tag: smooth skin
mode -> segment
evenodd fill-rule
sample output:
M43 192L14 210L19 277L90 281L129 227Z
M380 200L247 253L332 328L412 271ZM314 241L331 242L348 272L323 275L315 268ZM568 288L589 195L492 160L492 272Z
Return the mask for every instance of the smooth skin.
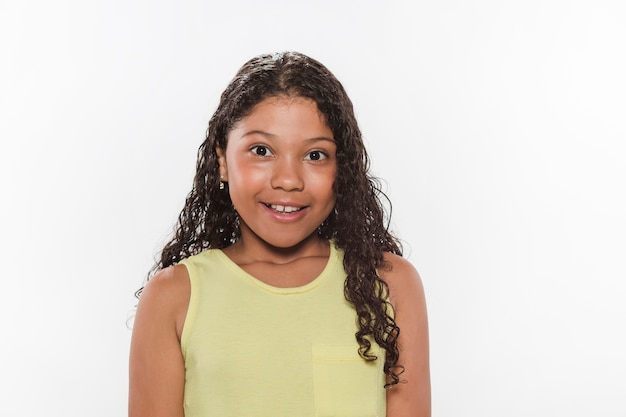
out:
M316 229L334 207L335 197L331 189L337 170L336 147L332 133L312 100L301 98L274 97L263 101L229 133L227 149L217 149L223 181L228 181L231 198L241 217L241 238L223 251L239 266L260 280L274 286L291 287L304 285L317 277L326 264L330 251L328 242L317 238ZM129 417L183 417L184 364L180 347L180 340L190 297L189 280L185 266L171 266L157 273L147 284L140 299L135 317L130 356ZM428 328L424 290L418 273L408 261L396 255L385 254L390 267L380 271L381 277L389 284L391 301L396 313L396 321L401 330L399 342L400 361L406 370L400 378L407 381L387 391L387 417L429 417L431 413Z

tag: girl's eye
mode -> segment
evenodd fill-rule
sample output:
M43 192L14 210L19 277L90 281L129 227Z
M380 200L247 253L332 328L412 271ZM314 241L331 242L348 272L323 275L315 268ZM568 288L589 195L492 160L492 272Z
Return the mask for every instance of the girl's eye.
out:
M312 160L315 161L321 160L326 158L326 154L324 152L318 151L313 151L309 152L306 159Z
M260 156L271 156L272 154L270 150L265 146L261 145L258 145L253 147L252 146L251 150L255 155Z

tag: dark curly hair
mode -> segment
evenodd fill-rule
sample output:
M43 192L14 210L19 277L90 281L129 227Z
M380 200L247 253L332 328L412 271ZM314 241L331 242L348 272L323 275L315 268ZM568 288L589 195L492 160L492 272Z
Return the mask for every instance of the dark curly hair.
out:
M237 122L249 114L257 104L267 98L279 96L308 98L316 102L334 136L337 147L337 173L334 185L336 196L336 207L318 229L319 237L333 240L344 252L344 266L347 276L344 287L345 298L354 306L359 329L355 335L359 345L359 354L366 360L375 360L376 356L371 351L371 339L386 350L384 369L387 379L386 388L398 383L403 367L397 363L399 354L397 341L400 329L395 322L392 308L388 300L388 287L376 272L381 268L388 268L383 259L384 251L402 256L401 243L389 231L387 214L380 198L388 199L382 191L378 180L369 174L369 161L351 101L342 85L326 67L316 60L297 52L284 52L257 56L245 63L222 94L219 104L209 123L206 139L199 148L196 173L192 189L179 216L174 235L164 247L152 273L209 248L224 248L236 242L240 236L238 217L227 192L220 190L219 168L216 147L227 149L227 135Z

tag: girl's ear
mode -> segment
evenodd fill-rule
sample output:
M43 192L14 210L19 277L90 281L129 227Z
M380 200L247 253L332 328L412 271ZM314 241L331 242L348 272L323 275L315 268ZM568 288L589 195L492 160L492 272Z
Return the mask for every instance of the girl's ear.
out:
M220 175L220 181L224 182L228 182L227 167L225 153L220 146L216 147L216 151L218 158L219 169Z

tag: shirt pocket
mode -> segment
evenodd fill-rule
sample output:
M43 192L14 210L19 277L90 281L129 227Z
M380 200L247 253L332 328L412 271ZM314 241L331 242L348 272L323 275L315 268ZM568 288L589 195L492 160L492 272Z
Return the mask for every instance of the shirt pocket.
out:
M342 346L314 345L312 349L314 394L316 417L384 417L386 406L386 391L384 387L385 380L383 371L384 359L384 351L376 345L372 346L371 351L378 359L374 361L367 361L360 357L356 346Z

